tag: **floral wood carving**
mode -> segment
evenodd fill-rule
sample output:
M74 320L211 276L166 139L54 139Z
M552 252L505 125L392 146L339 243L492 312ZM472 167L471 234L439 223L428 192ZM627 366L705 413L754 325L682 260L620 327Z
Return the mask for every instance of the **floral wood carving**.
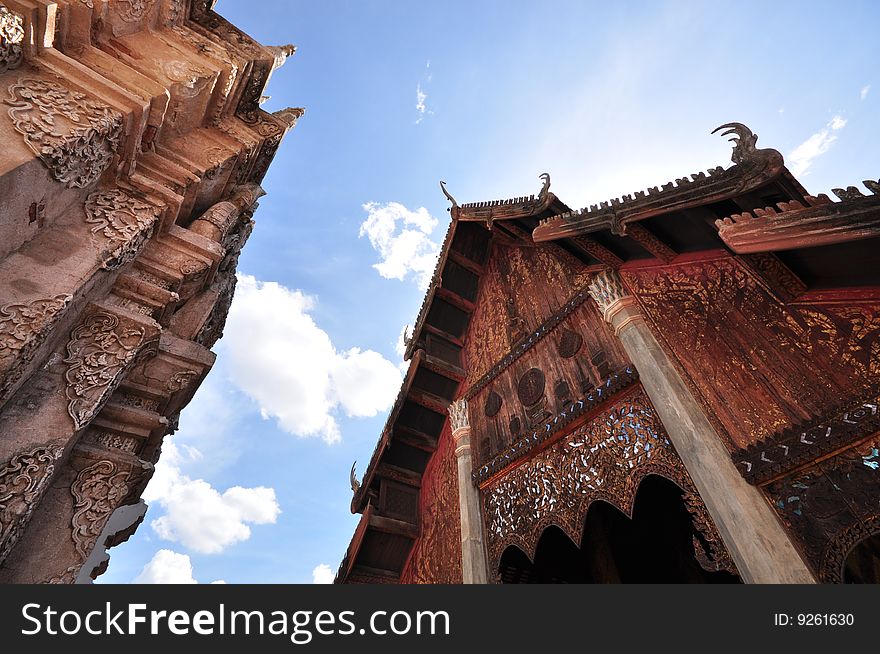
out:
M55 469L55 465L63 451L63 447L47 447L43 446L15 456L0 469L0 563L4 560L14 546L45 491Z
M457 478L457 466L452 439L447 436L441 439L440 445L427 467L423 479L419 499L419 514L421 518L421 535L415 544L408 564L401 575L401 583L444 584L458 584L462 583L461 560L461 540L459 502Z
M32 360L37 349L71 299L71 295L59 295L52 298L34 300L28 303L13 303L0 306L0 398L5 397L9 390L21 376L23 367Z
M67 358L63 360L70 366L65 374L69 413L73 419L76 429L80 429L90 422L119 383L122 372L135 357L145 338L145 330L141 328L122 328L118 317L99 311L90 315L72 331L70 340L67 345Z
M22 44L25 34L22 16L8 10L4 5L0 4L0 74L18 67L21 63L23 56Z
M101 234L114 245L118 245L109 255L102 266L106 269L115 270L134 258L144 242L151 237L156 222L161 212L160 208L137 199L125 191L117 188L112 190L96 192L88 196L85 206L86 222L94 227L90 230L94 234Z
M125 498L129 490L128 481L131 473L127 471L119 471L116 464L108 460L102 460L82 470L70 488L75 500L75 511L72 521L72 536L77 551L84 562L88 557L97 539L104 527L106 520Z
M605 500L630 517L640 481L647 475L656 474L673 481L683 490L687 508L691 514L699 545L698 560L709 570L727 569L735 571L718 533L691 480L668 438L660 420L643 390L640 388L603 411L598 416L498 479L490 482L482 488L490 564L496 571L503 551L510 545L516 546L533 558L541 533L550 525L558 525L575 543L580 541L588 509L592 501Z
M40 79L24 78L10 85L5 103L11 107L8 112L16 130L24 136L25 143L47 166L55 179L70 187L85 188L97 180L110 165L120 142L122 127L122 115L104 104L91 100L84 94L67 88L55 82Z
M743 448L790 428L836 411L869 393L880 377L880 300L865 299L846 304L800 303L785 305L748 268L730 256L684 264L628 270L622 273L657 335L673 355L686 382L732 451Z

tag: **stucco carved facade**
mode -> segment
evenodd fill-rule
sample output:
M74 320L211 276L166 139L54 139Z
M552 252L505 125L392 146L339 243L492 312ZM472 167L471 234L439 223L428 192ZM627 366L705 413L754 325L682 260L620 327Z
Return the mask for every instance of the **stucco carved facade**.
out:
M3 0L0 8L0 270L0 582L61 583L83 581L104 569L85 562L102 559L93 550L117 543L132 534L137 522L106 531L110 517L135 507L160 455L162 442L214 363L211 347L221 335L232 298L238 254L251 233L262 180L284 136L304 113L298 107L270 114L259 107L271 73L296 49L292 46L268 47L260 44L213 11L213 0ZM142 520L143 509L126 512Z

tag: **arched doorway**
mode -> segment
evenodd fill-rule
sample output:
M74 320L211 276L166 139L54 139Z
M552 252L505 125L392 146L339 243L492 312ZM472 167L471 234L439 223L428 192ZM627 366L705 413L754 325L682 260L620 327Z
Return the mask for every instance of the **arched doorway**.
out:
M711 572L704 570L696 559L693 542L696 535L691 518L683 502L681 489L669 480L652 474L643 480L636 495L632 519L610 504L598 500L590 506L585 523L580 548L557 527L550 527L543 532L537 546L533 563L519 548L509 547L502 555L499 568L502 583L739 583L739 578L727 572Z
M871 536L860 541L849 553L844 564L843 577L843 583L866 583L875 584L880 583L880 533L876 533Z

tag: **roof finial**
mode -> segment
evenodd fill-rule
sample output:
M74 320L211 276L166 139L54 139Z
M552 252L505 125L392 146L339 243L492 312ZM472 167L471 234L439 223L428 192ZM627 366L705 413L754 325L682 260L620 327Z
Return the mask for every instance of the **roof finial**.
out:
M543 180L542 188L539 194L539 198L545 198L550 188L550 177L549 173L544 172L538 178Z
M456 201L447 190L445 185L447 184L443 181L440 181L440 185L443 192L446 198L451 202L452 208L457 208L458 206ZM447 209L448 211L451 209Z
M356 477L356 467L357 461L355 461L352 466L350 473L350 482L352 491L356 494L360 488L360 483Z
M734 143L732 158L733 163L739 164L751 158L757 152L756 143L758 136L751 131L748 127L741 123L735 122L731 122L722 125L713 130L712 135L720 130L727 129L720 135L736 134L729 141Z

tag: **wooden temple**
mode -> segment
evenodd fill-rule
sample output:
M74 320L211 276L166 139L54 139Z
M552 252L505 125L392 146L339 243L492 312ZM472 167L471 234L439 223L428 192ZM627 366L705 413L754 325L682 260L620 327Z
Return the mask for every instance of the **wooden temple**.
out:
M880 181L833 190L838 199L807 194L776 150L757 148L757 135L740 123L718 127L734 142L732 164L575 211L553 194L547 174L537 196L459 205L449 193L451 220L435 272L407 347L408 373L361 482L352 474L352 512L363 514L338 571L336 583L716 582L779 583L879 582L880 566Z

